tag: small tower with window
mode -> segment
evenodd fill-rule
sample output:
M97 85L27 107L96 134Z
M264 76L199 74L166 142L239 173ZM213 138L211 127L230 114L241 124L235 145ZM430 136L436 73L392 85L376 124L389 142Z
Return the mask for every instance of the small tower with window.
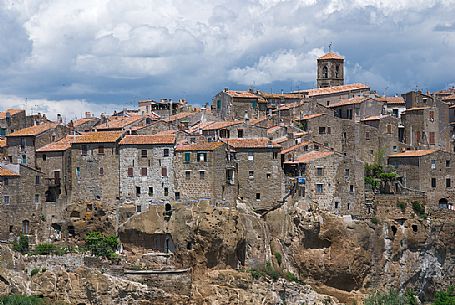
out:
M334 52L328 52L322 56L317 59L317 87L321 88L344 85L344 58L338 54Z

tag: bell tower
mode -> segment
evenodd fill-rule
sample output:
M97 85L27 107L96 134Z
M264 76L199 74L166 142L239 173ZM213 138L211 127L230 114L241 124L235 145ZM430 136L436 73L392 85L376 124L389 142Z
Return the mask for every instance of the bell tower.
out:
M344 58L338 54L330 51L317 59L317 87L321 88L344 85Z

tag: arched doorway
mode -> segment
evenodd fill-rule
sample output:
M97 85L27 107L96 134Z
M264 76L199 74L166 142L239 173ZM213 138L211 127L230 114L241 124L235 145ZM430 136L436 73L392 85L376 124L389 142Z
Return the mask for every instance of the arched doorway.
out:
M439 208L442 209L448 209L448 200L445 198L441 198L439 201Z

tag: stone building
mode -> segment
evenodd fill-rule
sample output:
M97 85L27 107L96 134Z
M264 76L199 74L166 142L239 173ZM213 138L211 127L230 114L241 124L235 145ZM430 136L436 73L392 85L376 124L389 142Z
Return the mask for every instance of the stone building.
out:
M1 221L0 228L0 240L9 240L13 238L18 237L21 233L29 236L32 242L34 242L40 228L39 226L43 218L42 210L44 199L45 188L44 181L44 173L30 167L20 164L0 164L0 195L1 193L0 216Z
M405 102L403 98L398 96L393 96L395 97L380 97L374 98L377 100L385 103L385 109L386 113L394 116L398 118L400 118L403 111L405 111L406 107Z
M340 86L344 85L344 58L338 54L333 52L330 52L325 54L317 59L317 88L323 88L336 86Z
M356 97L347 99L342 99L337 102L331 103L328 108L332 109L337 117L344 119L354 120L355 122L359 122L363 119L373 116L379 116L385 112L385 102L380 101L373 98L358 96L360 97Z
M28 127L27 122L26 114L25 110L19 109L7 109L7 110L0 112L0 136L5 136L17 130L23 129Z
M455 161L454 154L449 152L438 150L410 150L389 156L388 160L388 164L394 167L398 173L402 178L401 182L404 188L424 193L427 198L428 206L433 209L440 208L447 208L449 204L454 206L455 198L454 185Z
M188 107L187 101L183 99L179 99L178 101L173 101L170 99L162 99L158 102L153 100L143 100L138 102L139 110L140 114L145 115L151 114L155 114L162 118L166 118L170 116L174 115L187 109Z
M94 127L97 131L119 131L132 129L134 127L143 126L151 124L156 118L149 116L145 116L133 114L134 115L114 115L107 118L105 122L102 122Z
M86 133L77 137L71 145L71 165L72 169L71 176L71 203L85 201L99 200L103 202L114 204L119 199L119 154L117 145L124 133L120 131L105 131L103 132L94 132Z
M225 138L252 138L263 137L267 136L267 129L262 127L257 126L250 124L249 120L237 120L235 121L225 121L208 123L201 127L202 135L208 139L208 141L218 141Z
M68 123L68 127L71 133L89 132L93 130L93 128L101 121L97 118L92 116L91 113L87 112L85 118L75 119L77 120L71 120L69 124Z
M224 120L228 120L243 119L247 115L250 119L257 118L265 115L267 111L267 101L259 95L254 93L252 90L248 91L236 91L226 88L220 92L213 98L211 108L212 112Z
M298 202L306 209L319 209L342 215L361 215L365 213L364 198L364 164L351 158L345 157L341 154L328 151L309 151L289 161L284 161L284 171L286 176L294 191L294 200Z
M21 163L32 167L36 167L35 156L36 150L52 142L62 139L67 134L67 129L64 125L60 125L53 123L41 123L43 124L36 125L15 131L7 136L7 150L8 158L11 163Z
M259 210L270 208L278 204L284 198L283 181L283 177L281 169L281 159L279 155L281 146L272 143L271 139L265 138L241 138L237 139L225 139L224 141L232 152L235 161L237 165L238 189L238 197L243 201L248 203L254 208Z
M126 135L119 143L120 169L120 198L122 202L134 202L138 212L144 211L149 204L165 203L175 199L174 186L174 168L173 164L174 154L174 147L176 139L176 135Z
M71 144L75 141L78 136L76 135L67 135L66 137L56 142L51 143L36 150L36 168L45 174L45 184L47 188L45 194L45 202L61 203L62 207L68 203L67 200L71 192L71 174L72 170L71 157Z
M235 165L231 156L227 151L226 145L222 142L208 142L206 143L182 144L176 146L174 164L175 182L175 188L176 196L182 200L186 201L191 200L208 200L215 204L232 204L237 197L237 178Z

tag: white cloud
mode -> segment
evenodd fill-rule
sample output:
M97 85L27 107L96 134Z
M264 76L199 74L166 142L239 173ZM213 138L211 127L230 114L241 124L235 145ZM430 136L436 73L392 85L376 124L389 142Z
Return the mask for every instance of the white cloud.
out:
M252 66L248 66L243 68L235 68L229 71L229 79L238 83L246 85L256 84L257 85L269 84L275 81L300 81L309 82L313 80L316 72L316 68L315 63L317 58L323 54L323 49L314 49L306 53L296 53L291 50L283 50L266 56L262 56L257 63Z
M348 74L348 79L359 81L366 77L372 87L392 86L398 90L405 90L417 81L435 89L455 80L455 70L443 69L454 65L455 39L452 20L455 13L455 0L203 0L197 1L161 0L34 0L0 0L0 36L5 38L0 47L0 93L52 100L83 99L96 102L111 103L112 98L131 100L133 96L144 97L186 97L209 100L211 95L224 86L260 84L288 81L299 82L311 86L315 79L315 58L332 41L336 50L345 55L348 73L356 73L353 65L358 64L363 68L357 75Z

